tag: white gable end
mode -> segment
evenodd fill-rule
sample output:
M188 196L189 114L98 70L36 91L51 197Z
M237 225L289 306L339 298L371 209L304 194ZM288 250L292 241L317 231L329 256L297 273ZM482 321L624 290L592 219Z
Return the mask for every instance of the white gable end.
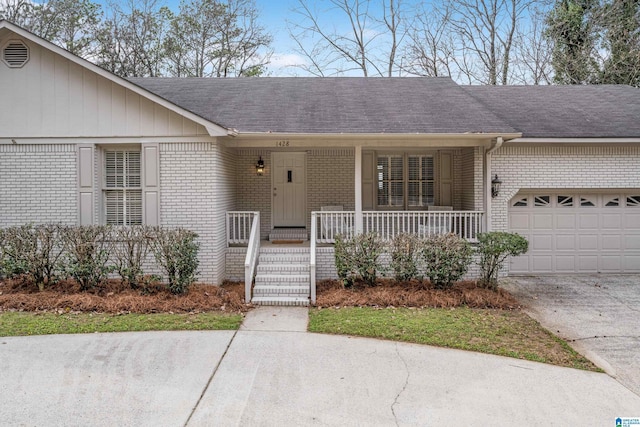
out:
M19 40L29 47L29 60L20 68L12 68L0 61L0 92L4 101L0 105L0 138L95 137L157 137L180 136L204 136L209 134L205 127L163 106L60 55L4 29L0 34L0 47L10 40Z

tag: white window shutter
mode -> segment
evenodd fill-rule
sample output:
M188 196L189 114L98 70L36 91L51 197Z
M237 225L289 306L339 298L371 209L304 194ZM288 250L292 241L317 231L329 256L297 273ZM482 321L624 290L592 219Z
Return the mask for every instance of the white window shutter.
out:
M77 163L78 185L78 221L79 225L92 225L94 216L94 144L77 144Z
M160 194L159 171L159 143L142 143L142 171L143 175L142 190L142 199L145 225L155 226L160 225Z

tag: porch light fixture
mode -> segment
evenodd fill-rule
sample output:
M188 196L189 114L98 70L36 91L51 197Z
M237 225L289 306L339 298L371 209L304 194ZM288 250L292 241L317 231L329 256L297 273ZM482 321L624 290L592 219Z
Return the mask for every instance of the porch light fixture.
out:
M497 174L496 174L492 180L491 183L491 190L492 198L498 197L502 182L499 178Z
M260 176L264 174L264 162L261 156L260 156L255 166L256 166L256 174Z

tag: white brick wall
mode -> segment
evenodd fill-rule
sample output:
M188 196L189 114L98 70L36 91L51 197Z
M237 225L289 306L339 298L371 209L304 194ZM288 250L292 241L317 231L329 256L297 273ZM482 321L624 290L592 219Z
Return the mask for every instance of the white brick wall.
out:
M0 145L0 227L36 223L57 222L70 225L76 225L78 216L77 207L77 197L76 150L74 144L38 145L15 145Z
M492 155L492 173L497 173L502 181L500 194L492 202L492 228L497 231L508 231L508 202L522 189L575 189L640 188L640 147L630 146L555 146L523 147L507 146L500 149Z
M227 149L215 143L162 143L160 147L160 165L161 205L160 209L161 225L175 227L180 226L198 233L200 245L200 270L199 280L207 283L218 284L224 279L225 271L226 237L225 230L225 211L235 209L234 198L235 162L233 154Z

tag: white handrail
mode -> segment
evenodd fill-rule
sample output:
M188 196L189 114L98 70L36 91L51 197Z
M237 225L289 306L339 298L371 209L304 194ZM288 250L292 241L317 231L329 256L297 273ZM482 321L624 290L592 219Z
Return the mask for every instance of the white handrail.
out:
M260 212L254 212L250 235L248 241L247 251L244 264L245 272L245 301L250 304L251 298L252 284L258 259L260 244Z
M317 223L317 212L311 212L311 229L310 252L310 261L309 265L310 269L310 296L311 304L316 304L316 245Z

